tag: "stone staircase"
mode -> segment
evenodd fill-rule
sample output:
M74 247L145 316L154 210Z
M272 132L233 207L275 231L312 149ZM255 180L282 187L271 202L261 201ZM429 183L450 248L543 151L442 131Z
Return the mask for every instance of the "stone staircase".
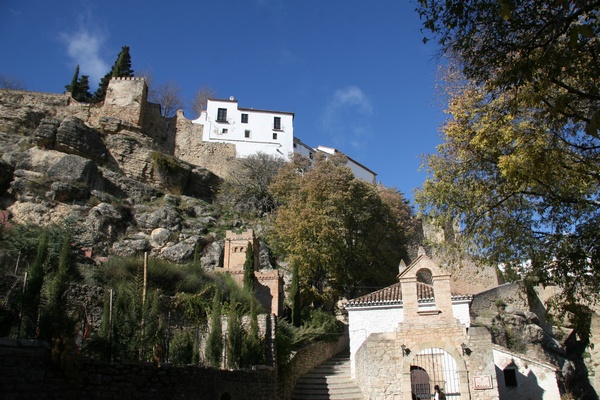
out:
M356 382L351 377L349 352L343 352L333 357L316 367L298 380L292 396L292 400L365 400Z

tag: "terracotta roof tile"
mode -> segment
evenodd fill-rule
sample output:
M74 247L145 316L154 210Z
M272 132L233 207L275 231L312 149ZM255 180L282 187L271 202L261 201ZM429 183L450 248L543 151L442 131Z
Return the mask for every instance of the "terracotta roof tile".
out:
M348 301L347 306L351 308L356 307L361 307L381 305L387 305L402 304L401 284L397 283L387 287L368 294ZM417 282L417 292L418 302L434 302L434 295L433 286L425 283ZM452 301L463 300L468 300L473 299L471 295L452 294Z

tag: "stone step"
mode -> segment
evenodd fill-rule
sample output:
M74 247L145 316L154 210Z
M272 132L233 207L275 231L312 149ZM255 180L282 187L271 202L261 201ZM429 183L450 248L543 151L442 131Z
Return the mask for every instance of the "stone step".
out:
M349 353L343 353L335 356L316 367L298 380L292 396L292 400L365 400L357 384L350 376L350 366Z

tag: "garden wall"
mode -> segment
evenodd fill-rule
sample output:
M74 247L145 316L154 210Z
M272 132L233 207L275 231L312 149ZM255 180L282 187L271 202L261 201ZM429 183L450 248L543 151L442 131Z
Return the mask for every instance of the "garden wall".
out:
M111 364L85 359L62 360L62 368L52 361L50 346L43 342L27 340L0 339L0 400L56 399L73 400L77 399L99 400L142 399L146 400L185 399L195 400L244 399L271 400L276 398L276 375L273 369L233 371L191 366L179 367L146 363L128 364Z

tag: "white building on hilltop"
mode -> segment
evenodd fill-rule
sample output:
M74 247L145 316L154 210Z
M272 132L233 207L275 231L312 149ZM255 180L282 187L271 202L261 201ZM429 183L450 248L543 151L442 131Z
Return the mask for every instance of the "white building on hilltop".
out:
M217 99L208 99L206 108L193 123L203 125L203 141L208 142L227 143L236 145L236 157L243 158L259 152L281 157L287 161L291 159L292 154L296 153L313 160L315 153L323 153L326 157L341 152L333 148L321 146L314 148L310 147L294 136L294 113L289 112L262 110L250 108L240 108L237 101L231 96L229 100ZM347 166L351 169L355 176L368 182L376 183L376 173L347 156L348 160Z
M235 144L238 158L247 157L259 151L268 154L279 156L289 161L290 156L293 152L294 135L293 128L294 113L287 112L260 110L238 107L238 101L232 97L228 100L208 99L205 111L201 113L200 117L192 122L204 125L204 141Z

